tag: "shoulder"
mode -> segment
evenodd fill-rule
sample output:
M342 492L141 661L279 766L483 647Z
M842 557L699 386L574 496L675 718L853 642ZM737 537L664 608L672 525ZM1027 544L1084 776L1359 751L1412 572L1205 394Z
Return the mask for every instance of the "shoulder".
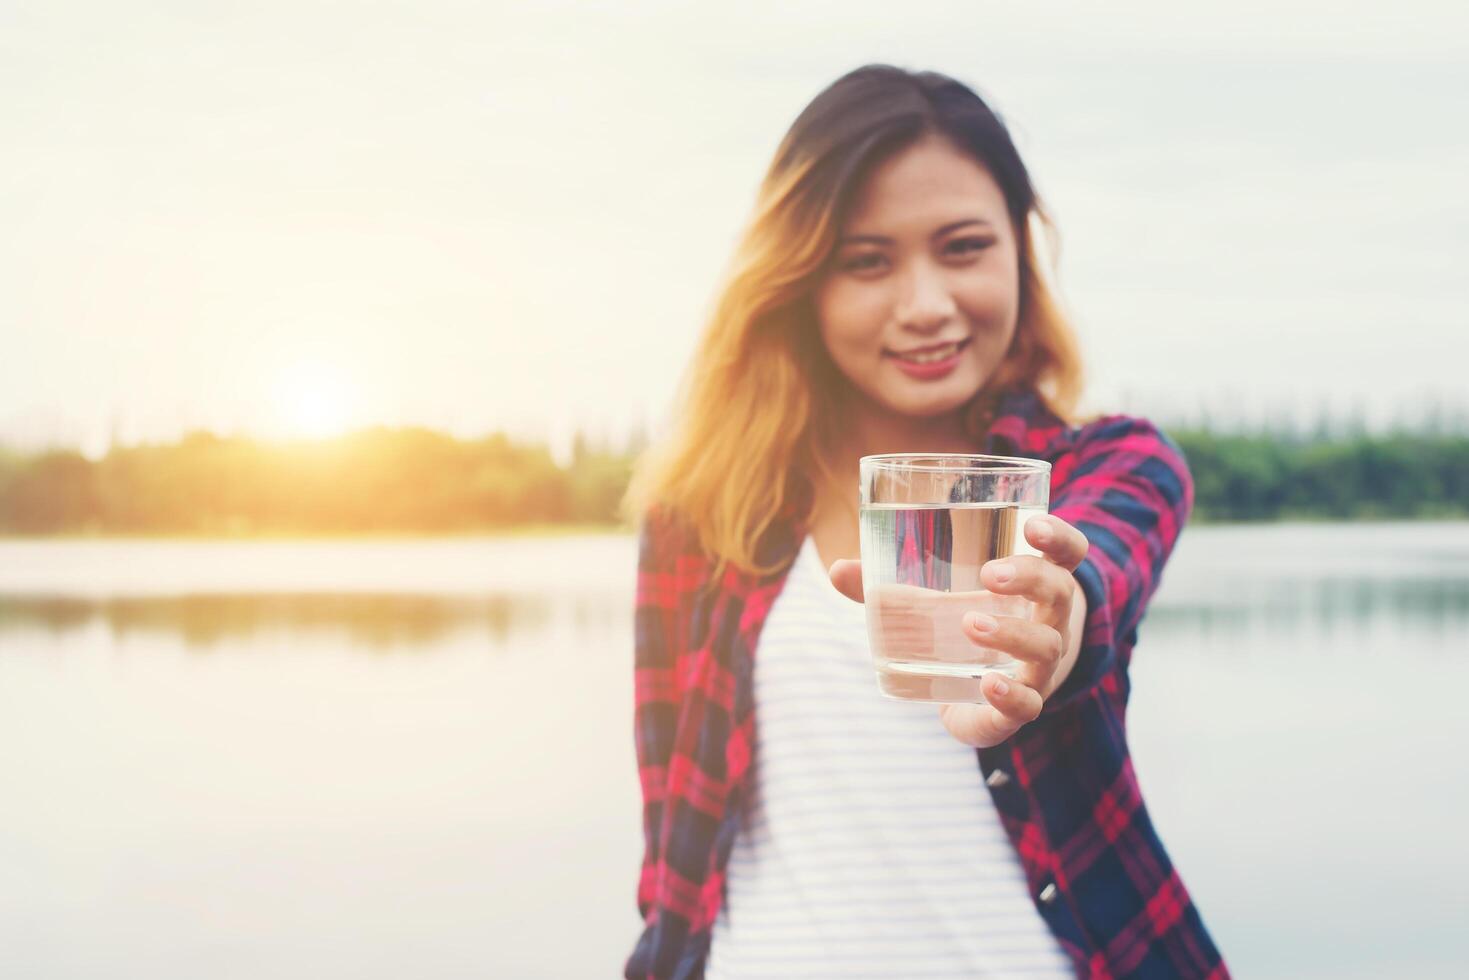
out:
M656 505L645 512L639 522L639 568L645 571L677 572L681 580L691 590L706 580L711 589L744 593L782 580L793 563L808 529L805 523L791 516L788 509L769 523L754 543L754 570L721 561L718 553L709 546L696 523L668 507Z
M1192 509L1193 481L1185 456L1177 443L1152 421L1138 416L1113 413L1069 426L1058 432L1047 456L1052 462L1053 494L1090 488L1094 494L1121 491L1130 497L1145 497L1159 508L1180 510L1184 515Z
M639 558L640 567L646 569L672 570L680 558L691 550L691 541L698 539L695 530L687 521L671 510L660 505L654 505L643 514L638 526Z
M645 512L639 524L638 539L638 606L676 607L687 596L697 591L708 582L713 565L701 546L697 530L691 523L668 508L656 505Z
M1131 473L1170 484L1182 495L1187 493L1190 479L1186 460L1178 444L1149 419L1129 414L1105 414L1071 422L1058 417L1034 390L1019 389L1005 393L1000 403L1000 414L991 431L998 451L1047 460L1053 464L1053 485L1091 473Z
M638 534L640 553L645 554L651 552L658 554L675 551L680 547L687 532L686 528L671 511L659 505L655 505L643 513L638 523Z
M998 446L1021 455L1052 460L1078 451L1133 450L1178 454L1177 448L1154 423L1143 417L1123 414L1094 415L1079 419L1060 417L1034 389L1018 388L1004 392L999 401L997 415L990 431Z
M1063 451L1094 456L1104 453L1123 453L1141 457L1153 457L1183 463L1183 453L1174 440L1154 423L1144 417L1121 414L1101 416L1066 427L1057 433L1057 442Z

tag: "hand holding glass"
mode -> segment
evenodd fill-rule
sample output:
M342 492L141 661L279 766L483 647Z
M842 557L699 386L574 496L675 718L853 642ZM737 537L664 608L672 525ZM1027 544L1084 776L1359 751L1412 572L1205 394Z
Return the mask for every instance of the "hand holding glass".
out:
M1033 603L1023 597L994 594L980 586L980 569L989 561L1017 554L1040 554L1024 540L1023 527L1030 518L1048 512L1051 464L1039 460L994 456L941 454L864 456L860 461L861 493L861 563L869 637L880 691L891 698L919 701L985 703L979 684L986 673L997 672L1014 678L1017 662L1007 654L976 644L963 629L964 614L974 611L1026 619L1033 617Z

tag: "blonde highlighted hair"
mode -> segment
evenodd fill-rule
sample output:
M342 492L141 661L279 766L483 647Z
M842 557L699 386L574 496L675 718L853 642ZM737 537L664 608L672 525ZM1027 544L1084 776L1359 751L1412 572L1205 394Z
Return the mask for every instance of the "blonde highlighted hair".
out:
M873 64L847 74L819 94L796 119L777 151L680 390L675 427L640 459L623 505L630 518L641 521L655 508L691 529L718 565L761 576L780 570L758 558L760 538L782 518L803 525L810 517L817 490L830 483L845 383L823 346L812 309L812 295L832 256L841 225L866 174L879 163L929 133L940 133L987 168L1005 195L1018 246L1020 307L1016 335L1004 360L964 410L966 429L978 444L990 426L1000 393L1018 386L1031 388L1057 417L1072 422L1083 382L1079 346L1050 283L1048 252L1054 252L1055 232L1002 121L971 89L944 75Z

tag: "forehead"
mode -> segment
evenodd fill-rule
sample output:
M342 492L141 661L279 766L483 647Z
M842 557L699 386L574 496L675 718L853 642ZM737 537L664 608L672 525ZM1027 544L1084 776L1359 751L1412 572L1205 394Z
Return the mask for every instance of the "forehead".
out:
M930 134L878 164L870 173L856 194L844 230L851 234L878 233L912 226L921 232L927 224L940 225L959 218L987 219L999 227L1008 214L1002 189L983 165L938 134Z

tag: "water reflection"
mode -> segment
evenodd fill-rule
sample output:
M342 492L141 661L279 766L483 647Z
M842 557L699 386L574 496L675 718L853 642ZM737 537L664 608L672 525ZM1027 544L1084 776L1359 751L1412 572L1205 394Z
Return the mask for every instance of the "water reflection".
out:
M546 628L556 608L550 597L491 595L477 598L421 595L344 593L219 594L148 597L81 598L62 596L32 597L0 596L0 632L40 628L54 635L84 630L100 619L116 639L143 632L169 632L177 634L191 650L206 650L224 641L248 640L274 632L337 632L354 646L376 652L395 650L427 650L450 633L461 630L481 630L496 642L535 635ZM565 608L580 629L610 628L618 609L591 596L565 599Z
M375 652L429 647L455 630L480 630L496 643L539 635L557 615L565 618L579 636L606 636L625 626L626 604L613 596L494 594L478 597L384 593L271 593L91 598L71 596L0 596L0 632L39 628L54 635L86 629L99 619L117 640L141 632L174 632L190 649L205 650L227 640L246 640L274 632L334 631L353 645ZM1469 626L1469 576L1428 579L1392 579L1357 577L1288 578L1241 587L1223 573L1174 591L1166 584L1148 613L1143 628L1151 637L1176 632L1202 638L1236 638L1265 631L1284 636L1299 634L1325 638L1344 630L1403 626L1428 637L1462 635Z

